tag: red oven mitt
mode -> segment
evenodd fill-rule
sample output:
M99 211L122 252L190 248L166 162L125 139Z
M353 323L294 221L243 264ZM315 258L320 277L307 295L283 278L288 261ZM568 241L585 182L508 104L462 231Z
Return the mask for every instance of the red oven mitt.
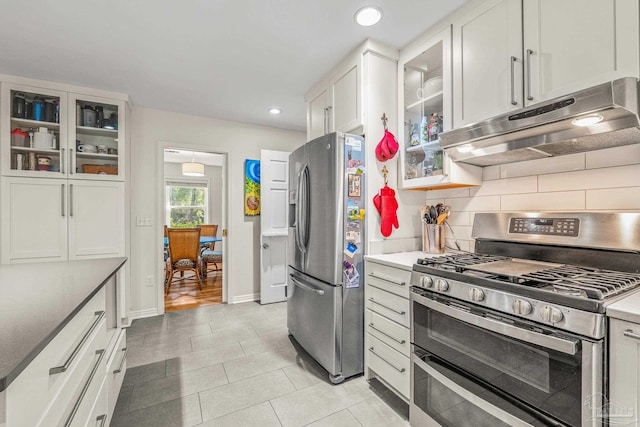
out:
M395 197L395 191L386 185L385 185L373 199L373 202L380 215L381 227L381 233L384 237L388 237L391 235L393 227L399 228L399 224L397 216L398 203Z
M399 145L394 135L385 128L383 137L375 148L375 152L377 160L381 162L384 162L393 158L399 149Z

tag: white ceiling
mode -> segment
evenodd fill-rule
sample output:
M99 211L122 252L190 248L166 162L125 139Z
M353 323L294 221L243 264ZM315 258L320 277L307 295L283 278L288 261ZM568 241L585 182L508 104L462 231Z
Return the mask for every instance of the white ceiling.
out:
M437 21L467 0L186 0L118 0L98 1L74 0L44 0L36 1L0 0L0 73L16 75L128 93L135 105L195 115L301 130L306 128L304 93L354 48L369 37L400 49ZM360 7L367 4L381 7L384 13L381 22L371 28L355 25L353 14ZM266 112L271 105L283 108L283 114L274 118Z

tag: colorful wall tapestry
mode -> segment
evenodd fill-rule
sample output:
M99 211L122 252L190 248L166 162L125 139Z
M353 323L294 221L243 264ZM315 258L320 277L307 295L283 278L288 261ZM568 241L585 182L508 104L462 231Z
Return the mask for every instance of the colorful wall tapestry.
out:
M260 214L260 160L245 159L245 204L244 208L245 216L255 216Z

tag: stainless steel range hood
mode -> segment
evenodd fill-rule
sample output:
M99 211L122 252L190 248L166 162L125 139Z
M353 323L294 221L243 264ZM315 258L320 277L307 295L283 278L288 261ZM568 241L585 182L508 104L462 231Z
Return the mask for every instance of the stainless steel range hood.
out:
M640 143L640 125L638 97L638 80L634 78L624 78L596 86L534 105L441 134L440 145L448 155L456 161L481 166L494 165L557 156L618 146ZM585 126L576 125L584 119L600 122Z

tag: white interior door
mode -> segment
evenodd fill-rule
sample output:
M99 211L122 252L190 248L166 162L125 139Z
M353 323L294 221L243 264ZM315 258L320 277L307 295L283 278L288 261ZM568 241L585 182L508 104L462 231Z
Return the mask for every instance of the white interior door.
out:
M267 304L286 300L285 294L287 279L287 246L288 224L287 218L288 210L288 158L290 153L270 150L261 150L261 163L260 167L261 185L260 191L261 195L261 255L260 259L261 267L260 304Z

